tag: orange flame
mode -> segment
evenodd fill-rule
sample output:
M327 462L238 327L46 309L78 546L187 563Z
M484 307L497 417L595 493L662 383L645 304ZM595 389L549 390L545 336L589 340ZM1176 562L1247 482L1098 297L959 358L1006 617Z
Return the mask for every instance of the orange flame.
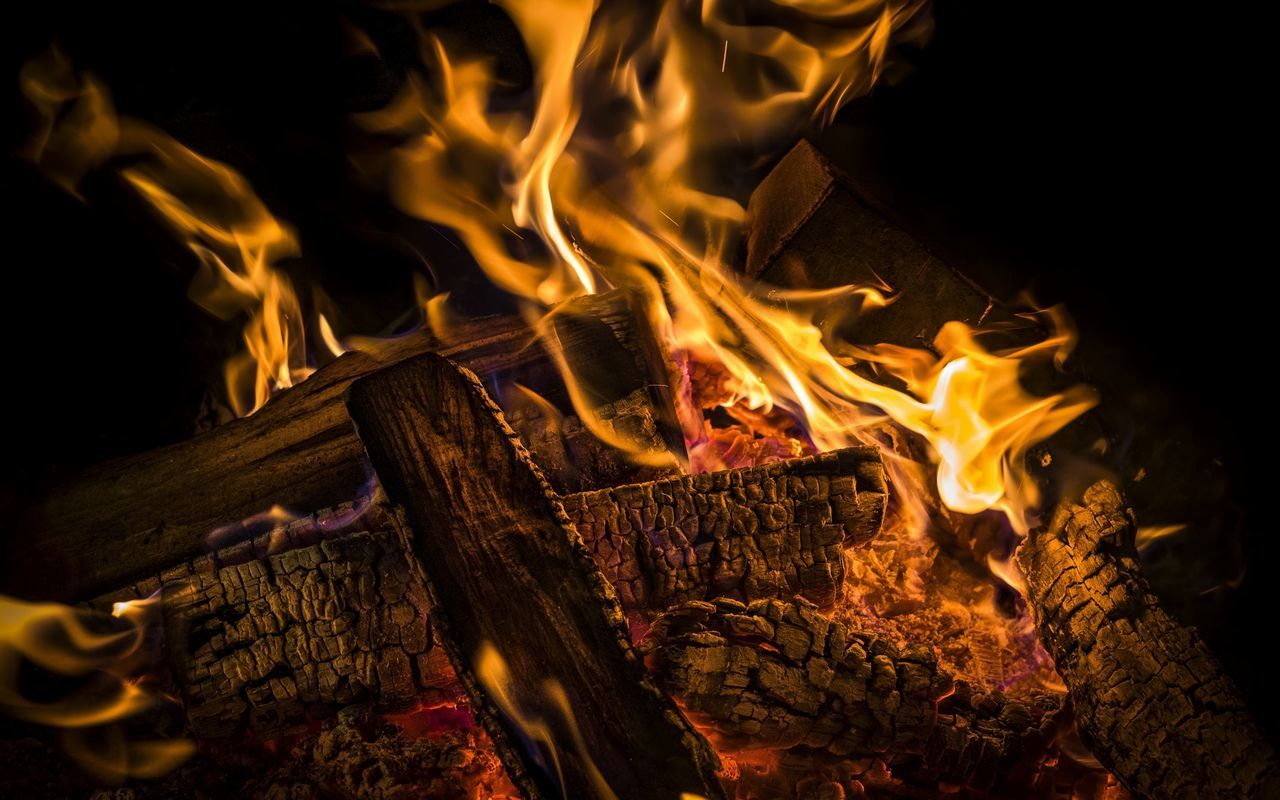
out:
M77 75L62 54L54 50L23 66L20 87L37 116L36 127L22 153L71 193L85 174L115 157L128 156L133 163L120 173L196 256L199 266L189 285L188 296L209 313L224 320L247 315L243 335L246 351L227 362L225 373L229 403L238 415L251 414L276 391L292 385L310 374L301 311L290 280L276 267L280 260L300 254L295 234L269 212L242 176L228 166L195 153L156 128L136 120L117 117L107 91L93 75Z
M511 692L512 683L509 668L504 658L490 642L484 642L475 658L475 668L477 677L485 689L487 695L519 730L533 742L545 749L560 785L564 786L561 758L564 734L558 735L550 722L521 705ZM616 795L591 758L571 707L568 696L559 682L552 679L544 682L543 691L546 700L557 713L567 733L569 750L575 754L591 780L596 796L604 800L616 800Z
M52 603L28 603L0 595L0 711L23 720L66 730L64 741L71 756L101 778L117 782L129 776L153 777L176 767L194 751L193 743L183 740L128 742L112 724L153 707L159 698L127 679L136 662L158 598L116 603L111 617ZM19 671L24 660L61 676L105 678L106 689L78 691L54 700L38 701L23 694Z
M1031 396L1019 383L1020 364L1039 354L1065 355L1074 339L1060 330L1040 345L1009 353L988 352L973 331L953 322L937 338L938 357L927 351L880 346L851 354L825 339L814 318L835 302L872 312L887 301L878 287L847 287L819 292L781 292L748 284L724 265L746 214L741 205L722 192L732 185L733 165L763 159L815 122L828 121L846 101L867 91L882 73L891 42L922 31L921 3L910 0L806 0L761 4L746 16L732 3L632 5L560 0L551 14L542 4L505 0L502 4L525 40L534 69L535 100L523 110L491 111L498 86L488 64L426 33L422 57L434 78L415 77L390 108L358 118L369 130L402 135L403 142L382 165L394 202L411 215L454 228L493 282L529 303L534 315L565 298L603 286L623 287L651 298L653 322L673 350L713 362L728 375L726 405L767 412L778 406L801 419L815 447L826 450L873 438L869 428L885 418L925 438L936 452L938 490L945 504L964 513L1001 508L1022 532L1037 496L1020 463L1028 450L1095 402L1083 388L1045 398ZM861 360L906 383L906 392L877 383L850 369ZM701 419L687 418L687 439L703 437Z

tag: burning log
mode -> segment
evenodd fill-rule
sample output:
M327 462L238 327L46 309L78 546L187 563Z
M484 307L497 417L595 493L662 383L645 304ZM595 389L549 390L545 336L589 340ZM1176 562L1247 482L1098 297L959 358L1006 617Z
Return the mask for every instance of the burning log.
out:
M945 321L959 320L976 326L996 307L991 297L930 253L923 245L890 221L863 196L854 183L806 141L800 141L753 191L748 205L749 226L745 272L749 277L787 288L826 288L854 283L873 286L888 284L898 296L890 313L870 313L858 319L850 337L859 343L928 347Z
M882 461L874 448L860 447L761 466L694 475L562 497L563 506L626 608L664 608L675 602L731 594L751 599L797 593L824 607L833 604L841 592L844 573L843 546L868 542L881 528L887 491Z
M443 701L460 695L455 675L432 638L426 589L408 570L403 548L390 531L374 529L270 554L253 539L188 570L170 570L163 590L170 664L178 679L193 732L205 739L252 731L260 735L273 734L347 704L369 700L387 706ZM842 543L866 541L879 528L884 506L884 478L878 454L869 448L856 448L782 463L567 496L561 499L601 570L614 583L624 608L639 609L731 592L747 599L797 594L834 601L844 578ZM288 535L289 541L305 541L312 524ZM107 601L138 595L125 591Z
M619 797L681 796L685 792L720 798L716 754L654 685L632 649L617 598L595 566L558 500L475 376L438 356L425 356L354 383L346 402L391 501L403 507L407 524L403 529L429 587L449 656L515 782L531 797L594 796L606 786ZM553 752L541 754L530 737L539 737ZM546 733L554 725L559 737Z
M1115 486L1102 481L1088 489L1081 501L1061 503L1047 527L1034 532L1019 549L1017 559L1026 577L1028 602L1041 638L1069 690L1082 738L1101 762L1119 777L1128 789L1143 798L1259 798L1280 796L1280 771L1274 753L1252 719L1239 692L1193 629L1183 626L1161 608L1143 575L1134 543L1134 520Z
M1063 706L1060 697L1044 694L1025 703L954 681L939 669L933 647L918 644L900 650L885 638L855 632L839 621L831 621L806 602L760 601L748 605L720 598L712 603L690 601L656 621L643 647L658 684L678 698L686 710L717 733L729 747L783 749L830 762L867 757L883 758L896 774L909 774L914 782L961 784L984 792L1015 779L1020 767L1033 765L1057 732Z
M166 644L193 733L204 739L252 731L259 735L272 735L306 720L319 706L329 710L372 699L388 704L437 703L458 697L456 677L434 639L426 590L409 569L401 545L392 532L359 533L175 581L164 589Z
M32 598L82 599L151 576L207 552L209 532L277 506L306 512L359 496L369 480L367 461L340 398L354 380L392 363L430 351L439 351L486 375L502 374L527 381L555 374L554 364L524 321L510 316L464 322L447 343L423 333L385 342L375 353L350 352L325 366L300 385L281 393L254 415L230 422L190 441L108 463L58 487L30 507L16 520L15 550L7 555L6 590ZM610 379L592 400L618 425L649 435L655 448L680 447L678 434L667 435L672 408L662 360L651 358L656 342L622 292L576 299L554 319L559 344L579 362L599 358L610 365ZM595 488L596 469L606 481L653 478L652 471L633 473L614 453L580 457L577 464L588 474L563 475L571 488Z

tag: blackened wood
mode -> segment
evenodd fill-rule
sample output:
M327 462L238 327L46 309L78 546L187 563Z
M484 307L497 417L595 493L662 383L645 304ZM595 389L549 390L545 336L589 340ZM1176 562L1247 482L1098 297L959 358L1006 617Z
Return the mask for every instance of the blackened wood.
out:
M1280 798L1280 773L1274 753L1252 719L1239 692L1194 629L1183 626L1162 609L1142 573L1134 543L1134 520L1115 485L1100 481L1086 491L1082 500L1061 503L1048 526L1033 532L1019 549L1017 559L1026 577L1027 598L1040 636L1069 690L1082 738L1098 759L1140 798Z
M354 534L169 582L163 589L165 634L171 672L180 689L192 733L203 739L247 733L267 737L304 721L317 709L333 710L353 703L376 700L384 704L436 703L460 696L452 670L432 634L426 589L409 569L401 544L393 531Z
M830 762L867 757L883 758L895 775L910 776L911 781L957 784L984 791L1000 788L1019 777L1023 779L1061 726L1062 697L1042 694L1025 703L956 682L939 667L933 647L919 644L900 649L885 638L857 632L802 602L760 601L747 606L732 600L687 603L670 611L656 622L644 645L654 677L696 719L711 727L731 747L779 749Z
M408 570L403 549L391 530L355 533L279 552L267 551L312 536L317 525L300 522L208 556L186 569L169 570L163 588L169 659L194 733L204 739L243 734L274 735L358 701L370 700L383 707L444 700L462 693L454 674L430 635L425 587ZM864 541L878 529L884 505L884 480L878 452L868 448L856 448L775 464L563 497L564 506L604 575L614 584L624 610L661 609L676 601L729 594L749 600L797 595L834 602L844 579L843 544ZM155 590L146 586L100 599L103 606ZM361 522L374 523L386 516L375 506Z
M445 343L423 332L381 343L373 353L349 352L316 372L303 383L279 394L255 414L226 424L190 441L107 463L61 485L24 510L4 539L15 544L5 560L4 585L7 592L33 598L84 599L114 589L194 558L210 549L205 539L215 529L278 506L305 513L359 496L369 480L368 466L341 399L351 382L384 366L426 352L440 351L486 376L512 371L544 375L555 370L527 324L515 317L496 317L463 323ZM652 345L630 300L619 291L603 296L579 299L578 323L555 326L563 347L583 359ZM629 385L652 398L664 397L635 356L615 363L611 394L601 402L612 402Z
M620 798L680 797L683 792L720 798L716 755L649 678L631 646L618 600L587 552L561 504L473 373L431 354L396 366L354 383L347 398L351 415L391 501L405 508L408 538L429 586L453 664L516 782L533 798L599 796L601 780ZM555 681L569 697L586 750L585 757L563 736L558 754L562 777L558 780L513 721L498 710L475 674L476 659L486 645L495 647L508 666L511 678L505 690L521 711L553 722L560 716L548 695L548 682Z
M598 564L627 608L663 608L677 601L732 595L748 600L796 593L824 607L832 606L843 589L844 547L869 541L881 530L887 491L882 460L875 448L859 447L755 467L693 475L578 494L563 498L564 505Z
M750 199L746 275L776 286L796 289L833 287L854 283L873 286L888 284L897 298L888 308L867 311L846 334L858 344L890 343L903 346L928 347L945 321L958 320L976 326L995 306L988 295L934 256L919 242L890 221L862 196L855 185L809 143L801 140L756 188Z

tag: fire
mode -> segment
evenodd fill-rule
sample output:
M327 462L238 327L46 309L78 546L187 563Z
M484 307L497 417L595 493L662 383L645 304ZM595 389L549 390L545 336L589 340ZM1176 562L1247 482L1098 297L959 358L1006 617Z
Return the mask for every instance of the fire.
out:
M616 800L616 795L594 763L579 729L567 694L558 681L550 679L543 683L544 699L559 718L558 722L552 722L524 707L511 692L512 681L506 660L491 643L485 642L475 657L476 676L505 717L527 738L527 746L537 748L539 760L549 777L553 775L562 788L564 784L561 763L561 753L567 751L575 754L583 768L587 770L597 796L603 800Z
M423 74L410 76L400 97L385 109L355 118L368 131L399 136L400 145L359 164L367 175L381 177L401 210L454 230L495 284L523 301L530 320L541 320L556 302L618 286L644 298L654 326L683 365L706 365L723 374L721 404L745 425L738 445L710 434L698 408L680 410L693 470L717 468L728 452L778 458L789 448L738 446L759 436L761 420L795 419L790 448L825 450L880 439L885 419L929 442L936 465L936 492L948 508L968 514L998 508L1024 533L1038 497L1022 465L1026 452L1096 402L1083 387L1039 398L1020 385L1021 366L1039 356L1065 357L1075 337L1061 326L1039 344L1004 353L988 350L979 333L954 322L941 329L933 351L884 346L854 349L825 335L817 321L837 305L852 314L875 313L892 300L892 287L846 287L815 292L787 292L749 283L729 267L745 217L738 176L869 90L884 72L892 43L918 37L929 25L919 0L803 0L762 4L746 16L735 3L666 3L655 6L571 0L546 3L501 0L524 40L534 70L532 98L505 97L489 62L423 30ZM77 76L55 52L27 66L22 77L25 96L42 119L25 152L68 189L88 170L114 156L134 157L121 174L199 260L189 294L201 307L224 320L243 315L245 350L226 366L227 394L236 413L247 414L312 372L300 301L279 263L300 252L296 235L273 216L238 172L193 152L149 125L115 116L105 89L90 76ZM649 460L656 457L614 437L581 400L590 391L559 357L579 417L600 436ZM315 328L326 358L347 350L323 315ZM443 297L423 303L431 326L444 324ZM892 464L901 492L915 484L904 464ZM895 387L866 376L867 367L897 382Z
M549 12L543 3L501 1L525 41L534 69L534 99L523 106L502 95L490 65L426 32L420 58L431 77L415 76L392 106L357 120L371 132L400 135L402 145L366 165L368 174L384 176L394 202L405 212L455 230L493 282L527 302L530 316L542 315L555 302L604 287L625 287L648 298L654 323L674 353L725 372L723 406L764 416L780 411L802 422L803 436L819 451L877 439L874 427L886 418L930 442L937 462L937 491L946 505L965 514L1000 508L1023 533L1037 495L1021 464L1027 451L1094 404L1085 388L1037 398L1019 384L1020 366L1036 356L1064 357L1075 341L1061 328L1040 344L1009 352L989 352L977 333L955 322L942 329L934 352L883 346L853 351L826 338L814 320L835 303L870 314L889 300L879 287L847 287L819 292L781 292L746 282L727 266L746 211L731 195L741 165L763 160L815 122L828 121L846 101L868 91L884 70L890 42L917 35L923 28L922 3L867 0L764 4L749 24L733 3L667 3L657 8L563 0ZM705 424L686 408L683 422L694 470L722 465L707 454ZM851 369L866 364L906 385L895 389Z
M154 707L160 698L135 683L130 677L141 659L141 652L158 598L116 603L111 617L52 603L28 603L0 595L0 711L15 718L64 730L63 743L78 762L105 780L117 782L129 776L150 777L165 773L191 756L195 746L187 740L127 741L116 723ZM82 688L52 700L35 699L24 693L21 671L25 661L57 675L84 679Z
M292 385L310 375L300 303L288 278L278 269L278 261L300 254L296 235L269 212L242 176L228 166L195 153L156 128L134 119L117 118L108 92L93 75L78 75L56 49L24 66L21 76L22 92L37 115L37 124L22 153L73 194L84 175L114 158L128 158L132 164L119 172L193 253L199 266L187 290L191 300L220 320L247 317L243 331L245 351L229 360L225 368L228 402L237 415L251 414L278 390Z

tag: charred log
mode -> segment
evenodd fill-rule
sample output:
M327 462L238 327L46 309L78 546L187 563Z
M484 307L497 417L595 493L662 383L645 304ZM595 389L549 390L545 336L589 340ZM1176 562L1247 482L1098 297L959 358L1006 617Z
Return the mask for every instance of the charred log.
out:
M462 693L442 651L433 645L425 587L409 572L402 546L390 530L377 530L377 523L390 524L378 505L361 520L374 530L318 541L326 522L350 510L302 520L198 560L188 569L169 570L164 580L164 599L170 658L195 734L205 739L244 733L271 735L354 702L372 701L389 708L420 700L435 703ZM843 580L842 540L859 540L875 531L883 505L883 482L878 455L872 450L854 449L769 465L692 478L564 497L564 505L606 577L631 576L618 590L624 609L656 608L655 600L702 598L726 592L750 599L802 593L832 598ZM765 531L756 518L770 519L746 498L771 499L786 511L784 528ZM147 583L99 600L101 605L152 593L160 584ZM654 519L674 512L681 515L674 525L659 528ZM686 529L695 535L688 541L671 536ZM719 554L733 552L737 561L728 563Z
M399 540L389 531L340 538L168 583L164 591L166 640L171 665L183 697L191 730L204 739L248 732L270 735L343 705L374 700L390 705L451 700L460 695L453 672L434 638L426 590L409 569Z
M254 415L225 424L194 439L140 455L110 462L58 487L26 509L16 521L16 551L9 553L4 578L7 591L33 598L82 599L138 581L208 552L207 534L277 505L306 512L360 496L369 481L369 467L341 399L351 382L386 365L427 352L442 352L481 374L534 383L555 381L555 363L524 320L499 317L465 322L445 342L425 333L388 341L372 352L350 352L319 370L302 384L280 394ZM679 447L678 434L669 434L664 426L673 413L661 359L651 360L657 343L622 291L573 300L549 325L559 346L579 360L598 358L612 367L592 401L600 406L600 415L647 437L654 448ZM563 489L596 488L619 480L652 479L653 472L637 471L603 444L584 454L594 440L579 436L575 468L558 471L554 453L545 459Z
M1134 543L1134 520L1115 486L1101 481L1088 489L1081 501L1060 504L1048 526L1032 533L1017 554L1027 582L1027 599L1042 640L1070 692L1082 737L1100 761L1140 798L1267 798L1280 796L1280 771L1273 751L1253 721L1239 692L1194 629L1181 625L1160 607L1141 571Z
M589 556L561 504L475 376L438 356L423 356L354 383L347 399L351 414L391 501L403 507L407 524L403 532L428 583L450 659L514 781L531 797L593 796L602 782L620 797L678 796L691 792L711 798L722 796L715 774L717 759L710 747L654 685L634 652L616 596ZM544 720L564 719L547 687L556 685L572 702L580 737L560 737L555 771L529 745L515 719L495 704ZM478 657L492 647L508 665L506 679L478 674ZM577 739L586 747L568 746Z
M885 475L879 455L873 448L853 448L764 466L687 476L563 497L563 505L626 608L664 608L674 602L732 594L748 600L797 593L822 606L830 606L840 594L844 576L843 546L867 542L881 529L886 497Z
M957 682L940 670L933 648L919 644L900 650L885 638L859 633L825 617L806 602L759 601L748 606L723 598L712 603L690 601L659 619L645 643L650 666L660 686L677 697L694 719L703 721L732 747L776 749L832 761L872 756L884 759L895 772L909 773L913 780L965 785L978 790L991 790L1013 779L1019 768L1034 764L1056 732L1062 708L1061 698L1046 694L1024 703Z

